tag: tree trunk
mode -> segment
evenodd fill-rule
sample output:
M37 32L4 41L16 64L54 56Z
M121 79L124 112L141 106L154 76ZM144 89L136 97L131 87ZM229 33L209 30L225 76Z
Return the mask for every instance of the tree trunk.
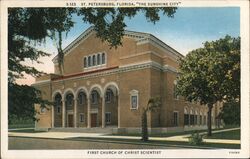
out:
M58 49L57 47L58 53L58 63L60 74L63 75L64 73L64 63L63 65L64 61L64 54L62 48L62 32L60 31L58 31L58 39L59 37L58 42Z
M147 119L147 111L145 110L143 110L142 119L141 123L142 121L141 125L142 123L142 139L140 140L144 141L148 141L148 134Z
M207 135L210 136L212 136L212 127L211 118L211 114L213 106L214 105L210 103L209 105L208 103L208 109L209 107L208 112L207 121L208 131Z

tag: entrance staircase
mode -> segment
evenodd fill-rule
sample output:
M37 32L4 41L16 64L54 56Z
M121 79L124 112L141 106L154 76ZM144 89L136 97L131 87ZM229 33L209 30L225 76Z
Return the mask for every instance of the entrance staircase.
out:
M112 134L114 128L115 129L118 127L107 127L103 128L99 127L89 128L72 128L68 127L66 128L52 128L48 130L51 132L70 132L75 133L73 132L78 133L99 133Z

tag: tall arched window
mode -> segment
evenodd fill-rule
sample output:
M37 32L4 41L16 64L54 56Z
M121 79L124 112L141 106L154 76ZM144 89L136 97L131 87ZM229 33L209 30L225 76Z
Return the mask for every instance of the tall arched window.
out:
M94 67L96 64L96 56L94 55L93 54L92 59L93 62L92 63Z
M62 98L60 94L57 94L55 97L55 101L56 111L58 114L61 113L61 107L62 103L61 100Z
M113 93L111 89L107 89L105 99L106 102L109 103L112 101Z
M87 66L87 59L88 58L84 57L84 68L88 67Z
M84 93L82 92L81 91L78 95L78 101L79 105L83 105L84 103Z
M101 57L99 53L97 56L97 65L100 65L101 63Z
M92 104L98 104L98 92L95 90L93 90L91 94L91 100Z
M91 56L89 56L88 59L88 67L92 66L91 65Z
M102 53L102 64L105 64L105 59L106 61L105 57L105 53Z
M73 94L68 94L66 97L66 105L70 107L73 106Z

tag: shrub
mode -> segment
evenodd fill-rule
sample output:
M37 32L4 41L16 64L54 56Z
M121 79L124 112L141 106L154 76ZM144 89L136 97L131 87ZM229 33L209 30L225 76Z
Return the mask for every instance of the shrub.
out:
M189 136L189 143L193 145L201 145L203 142L203 136L198 133L199 132L195 132L193 133L192 134L190 138Z

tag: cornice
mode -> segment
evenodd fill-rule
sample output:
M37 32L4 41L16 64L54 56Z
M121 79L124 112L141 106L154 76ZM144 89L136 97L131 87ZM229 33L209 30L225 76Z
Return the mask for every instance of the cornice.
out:
M166 72L168 71L169 72L177 73L177 70L174 68L170 66L164 65L166 66L163 66L160 64L156 62L150 61L144 61L144 62L132 64L120 66L121 67L114 67L113 69L109 69L102 71L84 75L79 74L79 76L73 76L68 78L60 79L52 81L53 82L58 82L72 80L77 80L88 79L97 77L101 77L104 76L117 74L125 72L135 71L144 69L149 68L151 68Z

